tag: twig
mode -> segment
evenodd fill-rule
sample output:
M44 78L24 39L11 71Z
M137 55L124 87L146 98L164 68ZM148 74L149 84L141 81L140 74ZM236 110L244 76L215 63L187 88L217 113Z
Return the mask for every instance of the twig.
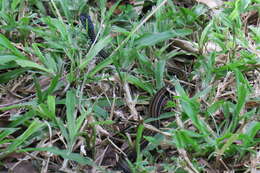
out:
M0 105L0 109L1 108L14 105L17 104L19 104L30 99L35 97L36 95L37 94L32 94L34 95L31 95L22 99L11 103L5 104Z
M130 90L129 86L127 82L124 82L123 84L123 88L125 92L125 96L126 104L127 104L129 108L131 113L131 117L133 116L135 120L137 118L138 114L136 109L135 108L135 101L133 101Z

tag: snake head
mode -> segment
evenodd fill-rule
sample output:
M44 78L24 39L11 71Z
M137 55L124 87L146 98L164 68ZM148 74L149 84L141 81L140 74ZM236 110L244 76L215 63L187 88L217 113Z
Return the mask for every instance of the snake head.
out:
M84 14L80 14L80 20L84 27L86 26L86 19L87 21L89 17L90 18L88 14L82 13Z
M94 26L90 16L88 15L89 14L84 13L80 14L80 20L84 28L86 28L86 20L87 22L88 27L87 30L88 28L88 33L92 40L92 42L95 38Z

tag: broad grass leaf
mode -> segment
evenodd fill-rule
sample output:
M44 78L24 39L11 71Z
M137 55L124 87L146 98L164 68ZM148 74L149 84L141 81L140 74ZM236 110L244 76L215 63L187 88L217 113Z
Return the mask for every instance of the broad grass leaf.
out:
M175 136L176 142L176 146L179 148L185 148L191 150L193 149L197 151L199 150L199 146L195 138L194 139L191 137L194 137L194 133L190 133L189 131L185 130L179 130L175 132L176 138ZM196 137L198 137L197 135Z
M148 83L141 80L141 79L131 75L128 75L126 79L126 81L127 81L132 84L139 87L148 92L151 94L153 94L153 90L152 86Z
M175 88L177 92L180 96L181 97L179 97L182 108L182 109L188 116L192 121L192 122L200 131L200 132L204 134L204 135L209 134L206 126L204 121L203 121L199 118L199 114L200 106L198 102L194 99L189 98L184 89L183 89L178 81L176 81L176 83Z
M143 141L141 141L144 128L144 125L142 124L141 123L138 127L137 133L136 144L137 160L136 158L137 162L140 161L141 161L141 142Z
M15 62L22 67L34 68L39 70L44 71L48 73L53 73L53 71L46 68L41 65L38 64L32 61L26 60L16 60Z
M29 148L21 150L20 150L21 152L32 151L47 151L52 153L56 155L59 155L65 159L72 160L77 162L83 165L87 165L94 166L95 164L90 158L81 156L81 155L76 153L72 153L68 150L61 150L57 148L53 147L46 147L42 148Z
M113 32L118 33L120 33L124 35L128 35L131 33L129 31L124 28L117 26L113 26L112 28Z
M106 120L104 121L95 121L91 123L90 124L94 126L97 125L111 125L115 123L113 120Z
M60 3L63 11L65 15L67 20L71 20L71 14L69 9L70 7L70 5L67 0L59 0Z
M199 45L200 49L202 49L205 42L206 43L207 42L209 33L212 28L213 24L213 19L212 21L208 23L208 24L205 28L202 33L199 41Z
M34 116L35 116L35 111L33 110L29 110L29 111L25 113L21 116L18 116L20 117L12 121L9 125L9 127L16 127L23 124ZM23 103L23 105L26 105L34 106L34 103L36 102L25 102L27 103ZM26 106L22 106L24 107Z
M156 84L156 88L158 89L162 88L164 84L163 79L164 71L166 63L166 61L164 60L160 60L156 63L155 74Z
M68 141L70 140L68 132L67 128L68 129L69 128L65 127L65 126L62 120L58 117L56 117L56 123L60 130L63 137Z
M39 81L39 77L38 79L34 73L33 77L35 86L36 94L36 95L38 99L38 103L43 103L44 99L43 98L43 94L40 82Z
M50 115L49 115L52 119L53 121L55 118L56 109L55 96L48 96L47 100L47 104L49 109Z
M237 18L240 14L241 13L245 11L245 10L251 2L251 0L238 0L236 1L235 2L235 6L232 12L229 17L233 20Z
M10 80L14 79L25 72L26 72L26 69L25 69L20 68L16 69L9 71L5 73L0 74L0 84L8 82Z
M185 144L183 143L182 134L180 131L176 131L174 135L176 146L178 148L185 148Z
M14 151L20 146L33 134L41 129L45 124L44 124L41 122L37 120L34 120L24 132L18 137L17 137L15 141L8 146L7 150L8 152L12 152Z
M99 64L94 67L92 71L88 74L88 77L92 78L90 77L92 77L98 72L107 66L113 63L113 56L109 56L109 57L100 62Z
M0 65L2 65L8 63L12 61L17 60L20 58L14 55L0 55Z
M260 122L253 121L249 123L245 133L252 139L255 138L256 134L260 131Z
M37 57L41 62L42 63L46 65L47 64L47 60L42 53L38 46L40 44L35 43L33 44L32 45L33 51L37 56Z
M76 94L75 96L76 92L71 90L67 92L66 97L66 112L67 126L69 134L69 147L73 147L72 146L75 141L74 141L76 138L76 114L75 116L76 109L75 111L76 105Z
M0 44L1 46L6 48L8 49L15 55L21 59L29 59L26 57L14 46L13 45L4 35L0 34Z
M207 112L208 114L212 115L223 106L224 102L223 100L219 100L221 101L217 101L212 104L209 106L208 105Z
M240 71L236 68L234 70L236 76L236 80L237 96L237 101L234 112L232 120L232 123L230 127L230 130L233 131L236 129L239 121L241 111L243 108L246 102L248 94L249 94L248 85L247 87L248 82Z
M147 33L142 36L137 40L136 40L135 44L138 48L139 47L151 46L163 41L169 40L171 38L179 37L183 37L192 33L192 30L188 29L176 29L178 30L171 31L167 31L159 33Z
M13 105L2 107L4 106L0 106L0 111L6 111L11 109L22 108L27 107L36 106L36 104L37 104L35 100L33 100L28 102L22 103L21 103Z
M18 130L20 129L18 128L0 128L0 144L3 144L3 140L4 138Z
M46 98L46 96L51 95L55 90L57 88L60 81L59 82L60 76L58 75L56 75L52 80L48 88L44 93L44 98Z
M107 119L109 117L109 113L104 109L96 104L93 105L93 110L97 116L103 118L103 119Z
M218 152L218 154L223 155L228 149L229 151L229 146L230 148L237 139L238 139L239 135L240 134L234 133L236 134L231 134L230 137L228 137L226 141L225 142L225 143Z
M11 6L12 10L16 10L17 7L20 2L24 0L13 0Z
M82 69L86 67L90 61L92 59L105 47L109 44L112 40L111 36L108 36L104 38L97 42L99 43L95 44L93 48L89 50L88 54L87 54L85 59L82 60L84 61L80 64L79 68Z

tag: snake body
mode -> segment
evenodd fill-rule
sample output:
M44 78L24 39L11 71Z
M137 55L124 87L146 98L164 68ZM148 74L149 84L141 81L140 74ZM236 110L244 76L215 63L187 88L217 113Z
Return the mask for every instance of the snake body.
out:
M168 98L168 91L166 87L164 87L158 91L153 97L150 102L148 114L153 118L157 119L162 112L164 104L165 105ZM136 161L137 154L135 150L131 148L128 148L123 152L127 155L120 154L119 159L115 167L115 169L122 171L125 173L130 173L132 172L128 164L127 160L129 160L132 162ZM87 21L88 29L88 36L89 36L92 43L93 44L94 43L96 39L96 35L94 30L94 26L89 15L85 14L81 14L80 17L81 22L84 28L87 28L86 23ZM99 53L100 56L105 59L110 55L103 50L102 49ZM141 150L145 148L148 145L148 141L143 140L140 145ZM160 120L156 120L152 122L152 125L159 129ZM145 130L144 133L146 136L150 136L154 135L154 132Z
M95 43L96 37L96 36L93 23L89 15L87 14L81 14L80 16L80 20L82 24L85 29L87 28L88 30L88 36L89 36L92 43L93 44ZM106 51L102 49L99 53L100 56L105 59L106 58L110 55L106 52ZM87 21L87 26L86 24Z

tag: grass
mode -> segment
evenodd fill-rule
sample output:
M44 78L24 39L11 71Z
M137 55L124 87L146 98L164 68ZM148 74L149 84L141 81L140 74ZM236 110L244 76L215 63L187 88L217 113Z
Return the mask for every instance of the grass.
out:
M17 172L22 168L44 172L58 171L69 172L82 172L86 171L107 172L107 166L114 167L117 153L127 145L137 149L137 161L130 164L133 172L191 172L222 172L226 171L245 172L255 172L260 169L259 149L260 81L259 75L260 59L259 0L244 1L240 0L226 2L217 10L208 8L205 4L188 5L183 2L175 3L166 0L152 1L155 7L145 14L134 5L115 3L108 8L108 3L102 0L92 3L87 3L83 0L43 1L1 0L0 5L0 143L0 170L7 170ZM175 84L174 96L167 104L167 109L160 117L162 123L159 130L145 124L152 121L147 112L149 101L155 93L167 83ZM95 44L91 45L86 29L82 27L79 21L79 13L87 12L91 15L98 37ZM142 134L147 127L157 132L156 136L144 136L151 143L144 150L140 150ZM183 79L170 71L170 62L186 73ZM98 58L98 53L102 48L111 53L107 59ZM32 166L27 168L25 162ZM140 120L141 115L146 121Z

